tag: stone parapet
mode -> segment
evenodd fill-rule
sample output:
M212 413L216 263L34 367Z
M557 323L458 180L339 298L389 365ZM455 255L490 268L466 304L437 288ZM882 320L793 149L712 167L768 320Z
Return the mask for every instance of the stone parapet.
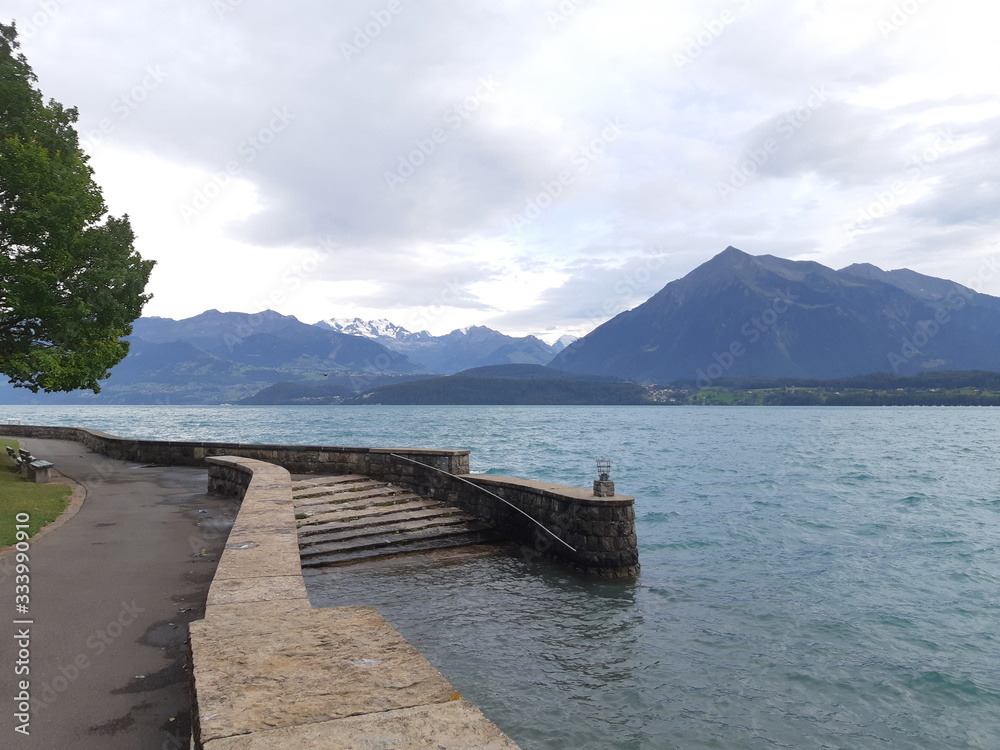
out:
M372 607L311 608L300 568L290 476L282 467L243 457L208 457L211 487L242 499L241 508L210 587L204 619L191 624L195 746L204 750L357 749L434 747L443 750L517 750L517 746L471 704L459 698L453 686Z
M629 579L640 573L634 513L634 498L617 494L599 498L589 490L523 479L469 474L469 451L403 448L372 448L139 440L113 436L85 428L8 425L0 427L11 436L77 440L95 452L125 460L173 465L203 465L216 456L226 455L271 463L296 473L362 474L456 506L492 524L497 531L539 553L560 559L592 577ZM225 470L217 465L210 478L210 487L224 495L239 496L248 480L235 465Z
M636 577L640 572L633 497L618 494L608 497L595 497L591 491L549 483L501 476L465 475L465 479L505 500L509 505L500 502L485 492L451 493L453 503L490 521L498 531L509 537L530 545L539 551L562 560L591 577L611 579ZM536 520L553 534L548 534L526 517ZM513 510L510 506L517 507L523 514Z
M14 437L78 441L94 452L120 460L169 465L203 465L206 458L213 456L237 456L274 463L296 473L348 474L356 473L390 481L399 462L391 454L403 455L452 474L468 473L470 451L406 448L374 448L362 447L258 444L194 441L165 441L124 438L85 428L61 426L0 425L4 433Z
M501 534L541 554L559 559L590 577L605 579L632 579L640 572L633 497L617 494L607 497L597 497L589 490L545 482L489 475L465 474L450 475L399 459L394 482L415 492L453 505L488 522Z

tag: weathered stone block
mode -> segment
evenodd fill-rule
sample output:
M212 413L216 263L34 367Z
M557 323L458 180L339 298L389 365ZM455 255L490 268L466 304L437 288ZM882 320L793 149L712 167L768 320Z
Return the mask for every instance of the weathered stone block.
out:
M231 604L247 602L265 602L277 600L296 599L309 600L301 574L294 575L278 576L244 579L215 579L210 586L207 603L209 607L216 604Z
M301 574L301 566L298 549L298 538L295 532L270 534L244 530L238 534L229 536L226 547L217 567L215 580L230 579L244 579L279 576L292 576Z
M351 717L332 721L278 729L247 735L216 740L206 745L204 750L284 750L289 747L298 750L328 750L332 748L349 748L353 750L467 750L517 750L517 746L471 704L463 700Z
M455 689L420 654L371 607L358 607L349 619L338 613L331 617L326 610L316 610L275 624L268 632L232 634L207 621L192 623L191 634L195 687L201 719L201 742L206 742L230 736L447 701Z
M228 604L216 604L206 609L204 621L212 623L213 628L217 622L228 633L235 635L244 632L268 632L269 627L283 627L297 614L311 611L312 607L308 599L287 599L283 600L269 600L264 607L258 602L243 602Z
M594 480L593 487L593 494L597 497L613 497L615 494L615 489L614 482L609 480L599 480Z

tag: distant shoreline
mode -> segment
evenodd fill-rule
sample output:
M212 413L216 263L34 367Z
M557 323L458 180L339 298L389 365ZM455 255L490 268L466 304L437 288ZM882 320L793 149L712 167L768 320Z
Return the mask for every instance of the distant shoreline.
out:
M449 376L439 376L380 385L364 390L345 390L340 383L286 382L276 384L246 398L210 402L175 400L154 393L118 394L107 400L72 400L61 394L42 395L19 402L10 400L1 405L12 406L40 405L49 406L107 405L130 406L164 405L181 406L326 406L351 405L462 406L672 406L685 405L784 406L1000 406L1000 373L981 371L934 372L909 377L885 373L829 380L752 377L734 377L711 380L685 380L661 385L639 383L602 376L567 373L542 366L506 365L467 371Z

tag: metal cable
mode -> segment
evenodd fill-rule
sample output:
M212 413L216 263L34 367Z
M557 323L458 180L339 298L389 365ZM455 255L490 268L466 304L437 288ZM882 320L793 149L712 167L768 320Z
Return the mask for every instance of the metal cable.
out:
M495 498L513 509L525 517L544 531L553 538L575 553L577 550L559 537L534 518L521 509L511 503L498 495L462 477L398 454L390 453L391 456L438 472L467 484Z

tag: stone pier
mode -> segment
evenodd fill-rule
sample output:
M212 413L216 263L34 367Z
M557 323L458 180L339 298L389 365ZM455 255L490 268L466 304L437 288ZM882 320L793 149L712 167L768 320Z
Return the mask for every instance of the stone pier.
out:
M5 433L17 437L47 438L78 441L97 453L124 460L171 465L203 465L213 456L234 456L270 462L295 473L340 475L356 474L391 483L415 493L449 503L485 521L509 539L567 564L590 577L606 579L633 579L640 571L634 512L634 498L625 495L597 496L590 491L551 483L515 478L469 474L469 450L272 445L193 441L160 441L123 438L83 428L22 425L1 425Z
M459 508L512 540L558 559L589 576L625 580L640 573L632 496L597 496L588 490L523 479L469 474L469 451L402 448L366 448L140 440L113 436L83 428L0 424L0 432L19 438L75 440L98 454L140 463L209 467L209 490L243 500L208 593L205 618L190 625L194 696L193 744L201 750L353 749L517 750L517 746L448 683L442 675L371 607L312 609L304 585L290 474L362 475Z
M256 460L235 457L209 459L212 488L243 495L242 505L211 586L204 619L190 626L195 701L195 747L205 750L301 750L407 748L514 750L518 747L473 705L461 698L449 682L372 607L311 608L301 573L290 476L284 468Z

